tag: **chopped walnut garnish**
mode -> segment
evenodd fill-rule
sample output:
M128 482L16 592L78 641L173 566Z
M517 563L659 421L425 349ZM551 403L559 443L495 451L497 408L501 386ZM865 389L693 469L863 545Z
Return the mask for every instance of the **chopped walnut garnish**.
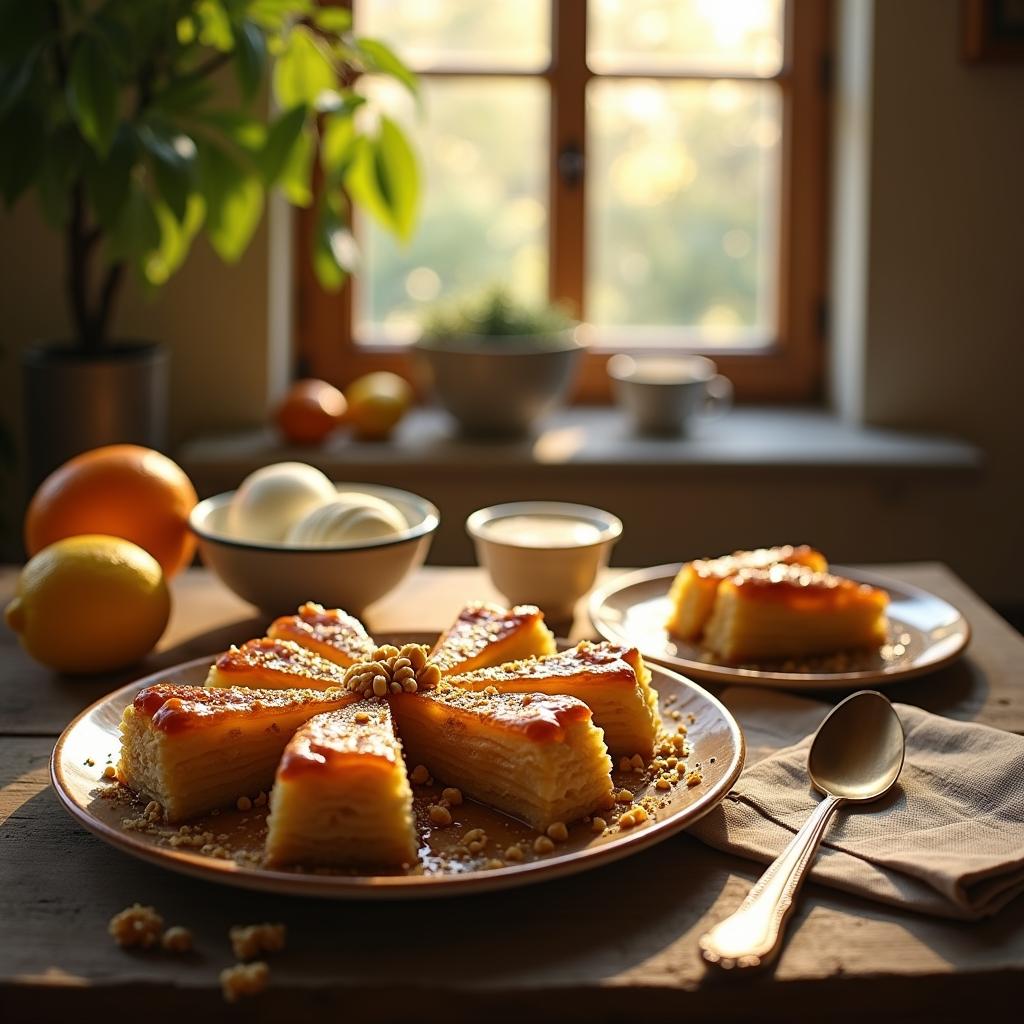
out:
M425 765L419 764L414 767L410 775L411 782L415 785L423 785L428 783L431 777L429 771Z
M250 960L260 953L277 952L285 948L286 928L284 924L263 923L245 926L235 926L230 929L229 936L235 957L241 960Z
M385 697L389 693L414 692L436 686L441 677L440 670L436 665L426 663L429 651L425 645L407 644L400 649L392 645L378 647L369 661L356 662L345 671L344 682L350 691L361 693L364 698Z
M546 833L548 837L556 842L563 842L567 841L569 833L567 827L564 822L555 822L548 826Z
M428 813L430 820L435 826L442 827L451 825L453 820L452 816L448 808L438 804L434 804L429 806Z
M442 790L442 798L454 807L463 804L463 796L461 790L453 787L449 787Z
M547 835L540 835L534 840L533 847L534 851L538 854L546 854L552 852L555 847L554 843Z
M265 962L257 961L249 964L238 964L230 968L226 968L220 972L220 981L224 999L230 1003L236 1002L240 997L258 994L266 988L269 980L269 967Z
M165 931L161 939L161 944L163 949L170 952L180 953L189 952L193 947L193 939L192 934L188 929L181 926L173 926Z
M137 903L115 915L109 922L108 929L110 934L121 947L133 947L150 948L159 942L163 928L163 918L150 906L143 906Z

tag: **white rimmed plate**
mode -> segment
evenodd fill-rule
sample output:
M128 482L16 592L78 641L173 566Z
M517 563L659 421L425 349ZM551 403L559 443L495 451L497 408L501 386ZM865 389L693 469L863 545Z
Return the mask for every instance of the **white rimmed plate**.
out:
M829 567L835 574L888 591L890 602L887 612L890 625L888 642L878 650L800 659L799 664L776 662L753 665L735 665L717 661L699 646L672 637L664 627L670 611L668 591L681 563L646 568L614 579L593 593L589 602L589 614L596 631L608 641L637 647L645 658L713 683L759 685L808 690L846 689L891 684L938 669L960 656L970 640L970 628L962 614L945 600L920 588L881 576L841 566Z

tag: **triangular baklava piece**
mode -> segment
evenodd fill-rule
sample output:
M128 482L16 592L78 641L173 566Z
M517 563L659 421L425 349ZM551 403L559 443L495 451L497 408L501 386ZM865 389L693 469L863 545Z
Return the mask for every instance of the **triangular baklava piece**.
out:
M508 609L490 603L470 603L465 606L454 623L441 635L431 653L430 659L445 674L452 672L466 672L514 660L553 653L556 649L554 636L545 624L543 615L536 606L524 605Z
M161 804L167 821L174 822L235 803L238 798L269 789L281 754L295 730L315 715L345 707L359 698L347 690L212 688L167 683L144 688L123 713L121 724L121 755L117 773L123 783Z
M612 754L651 756L658 729L657 694L650 685L650 673L637 649L606 643L592 643L584 641L575 648L553 655L508 663L467 673L456 673L444 677L453 686L474 691L492 687L501 693L542 692L549 695L564 694L583 700L592 711L595 724L603 730L605 743Z
M398 867L415 863L418 844L412 808L412 793L387 702L362 700L344 709L316 716L295 732L281 759L274 785L266 846L266 862L273 866L289 864L332 865L386 865Z
M389 698L409 763L424 763L435 777L461 789L467 795L518 818L540 831L557 821L568 823L607 804L611 790L611 762L600 729L594 725L589 707L573 697L542 694L500 694L492 689L476 693L441 682L436 688L423 692L395 694Z
M310 688L323 689L344 684L345 668L292 641L268 638L249 640L240 647L232 647L215 661L209 672L206 682L207 687L239 686L276 689L287 688Z
M273 622L268 630L268 638L292 641L344 667L370 658L376 645L359 620L340 609L326 609L319 604L308 602L300 607L295 615L280 617Z

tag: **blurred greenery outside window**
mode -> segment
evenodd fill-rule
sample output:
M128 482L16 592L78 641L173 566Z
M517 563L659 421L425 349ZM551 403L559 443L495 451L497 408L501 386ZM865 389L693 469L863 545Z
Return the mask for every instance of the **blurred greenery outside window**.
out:
M395 365L392 356L415 337L425 310L437 300L499 283L525 301L563 300L591 327L591 341L609 350L697 350L725 360L749 355L751 368L785 348L800 318L806 334L817 296L803 295L804 310L792 310L794 226L792 138L794 93L811 82L809 61L800 78L792 50L800 16L819 0L470 0L354 0L356 31L388 41L421 78L421 109L399 88L368 76L358 84L410 131L422 161L424 194L417 230L409 243L398 243L365 218L356 220L363 261L344 302L337 306L330 344L341 343L365 365ZM786 374L774 371L748 393L776 393ZM814 369L799 382L804 394Z

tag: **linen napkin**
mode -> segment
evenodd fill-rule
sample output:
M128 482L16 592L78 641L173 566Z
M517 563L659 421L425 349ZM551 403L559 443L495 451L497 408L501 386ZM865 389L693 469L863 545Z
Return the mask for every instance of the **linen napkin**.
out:
M993 914L1024 890L1024 738L985 726L946 719L909 705L895 704L906 735L906 760L898 783L887 796L869 805L842 805L830 823L809 876L814 880L868 898L925 913L960 919L979 919ZM748 765L725 801L691 828L691 835L716 848L767 863L781 852L821 799L806 777L807 754L815 731L830 707L826 704L775 692L730 687L721 698L739 720L748 741Z

